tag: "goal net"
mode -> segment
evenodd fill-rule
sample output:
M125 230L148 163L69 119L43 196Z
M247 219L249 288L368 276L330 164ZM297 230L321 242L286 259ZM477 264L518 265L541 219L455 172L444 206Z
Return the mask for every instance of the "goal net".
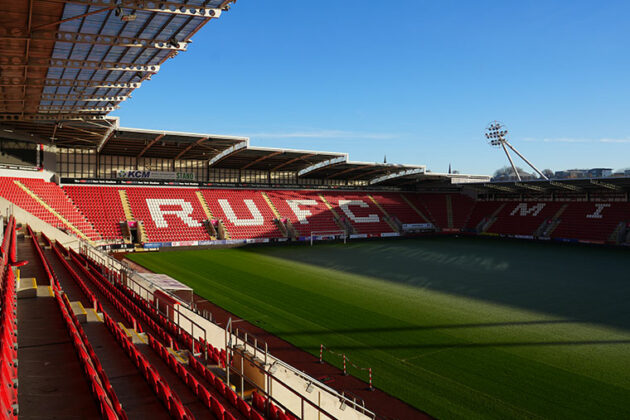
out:
M342 230L333 230L331 231L311 231L310 238L310 245L312 246L315 240L330 240L343 239L344 244L347 243L347 235L346 231Z

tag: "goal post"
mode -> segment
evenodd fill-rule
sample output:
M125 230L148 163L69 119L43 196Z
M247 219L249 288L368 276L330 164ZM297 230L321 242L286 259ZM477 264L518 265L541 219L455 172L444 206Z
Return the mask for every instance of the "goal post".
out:
M343 239L344 244L346 244L348 236L346 230L333 230L329 231L311 231L310 236L310 245L313 246L314 240L337 239Z

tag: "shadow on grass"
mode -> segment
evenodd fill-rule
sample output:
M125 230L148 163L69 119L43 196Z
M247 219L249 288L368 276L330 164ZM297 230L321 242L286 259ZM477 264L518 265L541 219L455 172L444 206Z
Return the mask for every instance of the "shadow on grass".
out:
M580 340L576 341L551 341L529 342L497 342L477 343L463 342L459 343L429 344L403 344L381 345L370 346L356 345L343 345L335 346L334 350L337 352L343 351L360 350L389 350L412 349L432 349L436 350L445 349L461 349L490 348L495 347L499 348L520 347L559 346L624 345L630 345L630 340ZM320 351L320 346L303 346L302 348L308 351Z
M500 240L483 238L459 238L443 237L371 242L351 242L347 245L339 244L322 244L312 247L301 246L249 249L243 250L320 267L378 279L387 282L464 297L557 316L580 322L595 323L630 330L630 306L626 304L630 294L630 282L628 276L628 249L577 246L554 243L536 243L529 241Z
M274 331L274 335L280 335L286 337L291 336L310 335L346 334L361 333L379 333L423 331L429 330L450 329L484 328L501 327L524 326L563 324L579 323L578 321L570 320L538 320L536 321L519 321L507 322L485 323L453 324L444 324L421 326L399 326L372 328L362 328L323 330L284 331Z

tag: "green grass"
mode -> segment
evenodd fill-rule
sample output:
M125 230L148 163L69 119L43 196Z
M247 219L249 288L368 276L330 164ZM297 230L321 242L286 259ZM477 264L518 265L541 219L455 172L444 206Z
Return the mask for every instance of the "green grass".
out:
M196 292L223 308L316 355L321 343L348 356L356 365L373 367L375 386L439 418L584 418L630 418L630 291L628 251L478 239L439 238L433 239L371 242L329 245L251 248L152 253L130 255L131 259L154 271L166 273L193 287ZM326 360L339 366L342 360L329 356Z

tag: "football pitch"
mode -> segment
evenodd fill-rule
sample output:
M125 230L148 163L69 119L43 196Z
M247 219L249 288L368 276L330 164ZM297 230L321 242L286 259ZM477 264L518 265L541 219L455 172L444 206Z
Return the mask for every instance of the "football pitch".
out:
M321 343L338 352L344 352L357 365L373 368L375 386L440 419L465 418L608 418L630 418L630 250L470 238L428 238L415 240L399 240L304 246L285 246L132 254L127 257L155 272L166 273L191 286L196 293L231 312L318 356ZM329 362L341 367L341 359L326 357Z

